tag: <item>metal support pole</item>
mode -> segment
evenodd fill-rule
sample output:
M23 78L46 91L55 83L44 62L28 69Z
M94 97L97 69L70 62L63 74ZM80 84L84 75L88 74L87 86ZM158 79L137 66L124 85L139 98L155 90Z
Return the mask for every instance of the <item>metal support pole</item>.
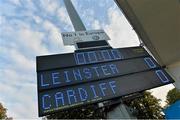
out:
M131 119L130 114L129 116L128 112L125 107L124 104L121 104L119 105L113 110L108 113L107 116L108 119Z
M131 112L129 107L124 104L123 103L121 99L121 104L120 104L116 106L115 106L113 110L108 112L107 115L107 119L135 119L137 118L133 116Z
M81 18L79 16L72 3L71 0L64 0L65 5L70 18L76 32L77 31L82 31L86 30L86 29L82 21L81 22Z

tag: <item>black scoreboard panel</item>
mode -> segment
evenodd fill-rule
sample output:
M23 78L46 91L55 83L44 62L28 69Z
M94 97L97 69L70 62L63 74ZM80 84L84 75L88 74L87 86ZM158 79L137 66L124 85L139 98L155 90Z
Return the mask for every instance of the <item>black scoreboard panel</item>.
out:
M161 69L158 69L154 71L149 71L137 73L135 74L127 75L119 77L104 79L88 83L75 85L73 86L65 87L61 87L57 89L52 89L48 91L44 91L40 93L39 94L39 104L40 102L39 108L40 116L63 109L86 104L91 103L93 103L110 99L122 96L136 92L139 92L144 90L149 89L173 82L171 78L165 71Z
M70 108L76 106L107 100L133 93L164 85L168 84L173 82L172 78L168 75L148 53L141 47L132 47L128 48L122 48L114 49L110 48L79 51L73 53L53 55L43 56L38 56L36 60L37 62L37 70L38 90L38 94L39 116L43 116L62 109Z
M150 57L143 57L131 59L122 60L118 61L114 61L89 65L77 66L69 68L66 68L51 70L46 71L38 72L38 82L39 90L64 86L80 83L88 82L100 79L103 79L111 77L117 77L117 76L129 74L149 70L153 68L159 68L160 66L154 61L152 57L148 56Z
M42 56L37 56L36 60L37 62L37 72L40 71L52 69L59 68L70 67L78 65L92 64L95 63L106 62L110 61L126 59L138 57L144 56L148 56L148 53L141 47L130 47L132 48L128 48L110 49L106 49L91 51L80 51L72 53L65 54L61 54Z
M98 41L90 41L82 42L78 42L76 43L78 48L84 48L97 47L95 48L99 47L104 46L109 46L106 40L100 40Z

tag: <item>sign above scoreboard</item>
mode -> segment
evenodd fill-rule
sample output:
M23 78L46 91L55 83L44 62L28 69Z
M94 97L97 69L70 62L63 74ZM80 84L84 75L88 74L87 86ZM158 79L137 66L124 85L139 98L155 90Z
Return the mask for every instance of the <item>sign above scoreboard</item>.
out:
M173 82L172 78L168 75L148 53L141 47L132 47L128 48L121 48L115 49L109 48L88 50L76 51L73 53L42 56L37 56L37 70L38 90L39 116L41 116L63 109L84 104L93 103L114 98L141 91L171 83Z
M83 31L69 32L65 32L61 33L64 45L74 45L74 43L79 42L93 41L106 40L110 40L109 36L103 31L105 30L89 30L87 31Z

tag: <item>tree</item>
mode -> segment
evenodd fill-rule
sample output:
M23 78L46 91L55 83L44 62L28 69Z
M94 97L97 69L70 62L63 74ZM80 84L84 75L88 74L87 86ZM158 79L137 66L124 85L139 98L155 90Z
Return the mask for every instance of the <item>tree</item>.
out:
M124 102L125 104L131 107L137 111L136 117L142 119L162 119L163 117L162 112L162 108L160 105L160 100L156 98L149 92L144 92L142 97L131 100L129 100ZM98 110L97 105L93 104L92 105L88 105L77 108L66 110L60 111L56 113L52 114L46 117L49 119L80 119L78 118L85 119L105 119L107 114L105 111L109 111L108 109L112 107L108 107L105 109L103 108L99 109Z
M104 113L102 108L100 109L97 108L97 105L93 104L88 105L84 106L83 106L76 108L69 109L57 112L53 114L51 114L47 116L46 115L47 119L99 119L97 118L101 119L106 117L105 116L106 114Z
M0 119L4 119L7 118L6 111L7 113L7 109L3 107L3 106L0 102Z
M174 103L179 100L180 100L180 91L177 90L179 89L174 88L173 89L169 91L166 97L167 106L168 105L170 105Z
M125 102L128 106L132 107L135 111L137 111L136 117L139 119L162 119L163 117L162 111L162 107L160 105L160 99L158 99L152 95L151 96L151 92L144 92L142 97L141 97L131 100Z

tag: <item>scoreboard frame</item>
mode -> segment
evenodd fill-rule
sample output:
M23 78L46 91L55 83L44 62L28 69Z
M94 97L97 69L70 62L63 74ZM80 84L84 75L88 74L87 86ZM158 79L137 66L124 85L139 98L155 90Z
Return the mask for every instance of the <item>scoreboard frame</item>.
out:
M37 62L37 70L38 92L38 102L39 116L47 115L60 110L76 107L81 105L99 102L123 96L153 88L168 84L174 82L172 78L168 74L147 52L144 48L137 46L139 47L121 48L116 49L110 48L104 48L88 50L78 50L73 53L62 54L43 56L37 56L36 60ZM98 86L96 90L94 87L93 91L98 93L100 96L94 99L92 96L92 92L89 85ZM93 71L89 69L94 67L99 68ZM69 98L69 96L75 100L74 104ZM84 94L87 98L83 101L82 97ZM88 81L88 75L92 77ZM63 101L69 101L69 103L63 103ZM59 100L62 103L59 107ZM106 92L108 95L104 96ZM99 71L97 75L98 69ZM76 71L76 73L73 72Z

